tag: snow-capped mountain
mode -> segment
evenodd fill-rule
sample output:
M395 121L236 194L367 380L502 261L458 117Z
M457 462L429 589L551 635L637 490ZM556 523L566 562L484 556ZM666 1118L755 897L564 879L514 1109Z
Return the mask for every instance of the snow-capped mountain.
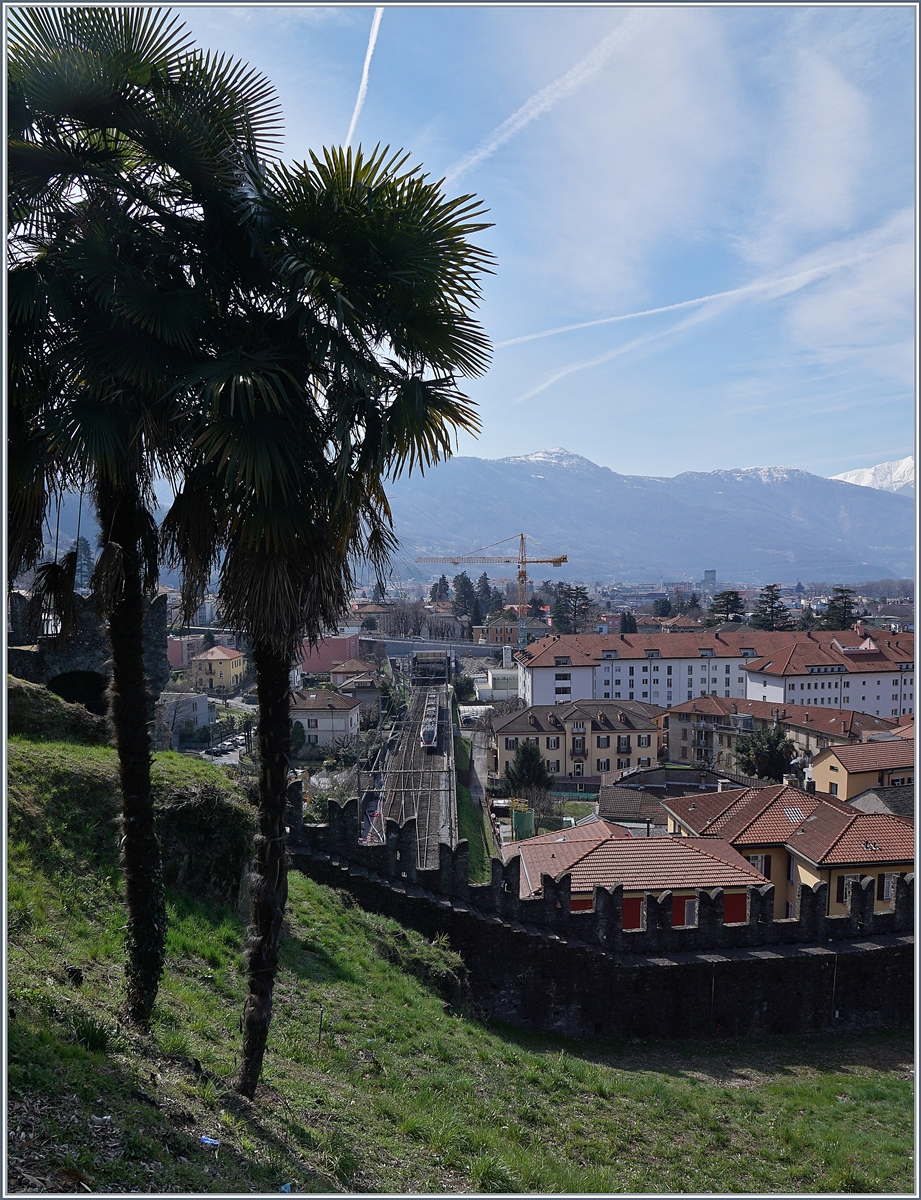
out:
M569 562L556 574L550 568L535 577L639 579L701 577L702 570L716 568L720 580L760 582L873 579L912 573L914 508L909 498L780 466L733 468L710 472L686 472L671 478L619 474L560 447L496 460L459 456L420 477L404 477L386 486L404 556L464 553L523 531L550 555L567 553Z
M907 495L914 495L914 460L912 455L903 459L884 463L868 468L859 469L839 474L831 478L860 486Z

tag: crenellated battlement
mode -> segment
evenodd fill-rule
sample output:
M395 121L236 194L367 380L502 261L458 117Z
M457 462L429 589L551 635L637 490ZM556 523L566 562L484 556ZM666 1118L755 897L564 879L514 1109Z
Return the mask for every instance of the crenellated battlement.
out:
M453 849L442 842L438 868L426 871L417 867L415 820L409 819L402 825L387 821L384 845L363 845L359 842L360 820L358 800L353 797L341 805L331 801L326 825L292 824L289 851L296 866L311 860L358 871L389 888L460 909L522 929L533 935L575 941L611 954L637 956L778 946L822 945L862 938L912 933L914 926L914 875L896 879L889 911L874 912L875 881L868 878L852 887L846 914L827 916L827 884L799 885L794 918L774 918L774 885L747 888L747 918L743 923L723 924L723 889L697 890L697 925L672 927L672 893L645 893L644 928L622 929L623 887L595 888L593 910L570 912L570 876L542 876L542 895L523 899L519 895L520 858L516 855L506 864L493 857L490 883L478 884L468 882L468 846L464 840Z

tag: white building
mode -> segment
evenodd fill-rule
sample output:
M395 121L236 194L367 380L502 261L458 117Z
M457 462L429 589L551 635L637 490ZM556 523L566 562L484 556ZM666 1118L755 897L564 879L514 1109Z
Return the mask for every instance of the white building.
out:
M864 630L834 632L763 632L743 626L738 629L692 634L561 635L544 638L518 653L518 692L525 705L565 703L583 699L637 700L668 706L706 695L774 702L846 707L888 718L913 712L913 635L870 639Z
M324 746L358 738L361 699L345 696L328 690L309 691L294 691L291 700L291 719L298 722L303 726L308 744Z
M206 696L196 693L172 692L162 692L157 700L156 705L157 726L162 733L164 741L169 735L169 744L174 748L179 747L180 737L187 737L216 721L216 704Z

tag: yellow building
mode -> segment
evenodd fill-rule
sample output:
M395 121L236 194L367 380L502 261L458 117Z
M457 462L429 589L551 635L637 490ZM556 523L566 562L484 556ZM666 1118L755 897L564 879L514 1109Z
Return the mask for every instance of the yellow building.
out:
M195 687L202 691L211 691L218 690L231 691L244 682L246 675L246 658L242 652L230 647L216 646L192 658L190 665L194 671L193 680Z
M719 838L727 841L775 886L774 919L794 918L798 884L828 883L828 914L833 915L846 912L846 893L850 882L871 875L876 882L876 910L887 911L892 895L892 876L913 871L913 821L889 814L858 812L830 795L811 794L789 784L664 799L662 803L668 817L668 833Z
M909 786L913 784L914 770L914 741L902 738L883 741L872 741L853 746L830 747L816 755L812 764L812 774L817 788L847 801L872 787L885 786Z

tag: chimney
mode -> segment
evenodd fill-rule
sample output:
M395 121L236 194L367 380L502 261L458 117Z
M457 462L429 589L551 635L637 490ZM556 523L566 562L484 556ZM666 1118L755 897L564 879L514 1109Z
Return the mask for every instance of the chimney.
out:
M814 780L807 780L805 783L805 791L808 793L815 793L816 789L816 785Z
M737 715L738 713L738 705L734 702L730 705L730 710L732 714Z
M717 782L717 792L723 792L726 788L727 781L723 779L719 779Z
M512 654L513 652L511 644L503 646L503 650L502 663L503 669L510 669L512 666Z

